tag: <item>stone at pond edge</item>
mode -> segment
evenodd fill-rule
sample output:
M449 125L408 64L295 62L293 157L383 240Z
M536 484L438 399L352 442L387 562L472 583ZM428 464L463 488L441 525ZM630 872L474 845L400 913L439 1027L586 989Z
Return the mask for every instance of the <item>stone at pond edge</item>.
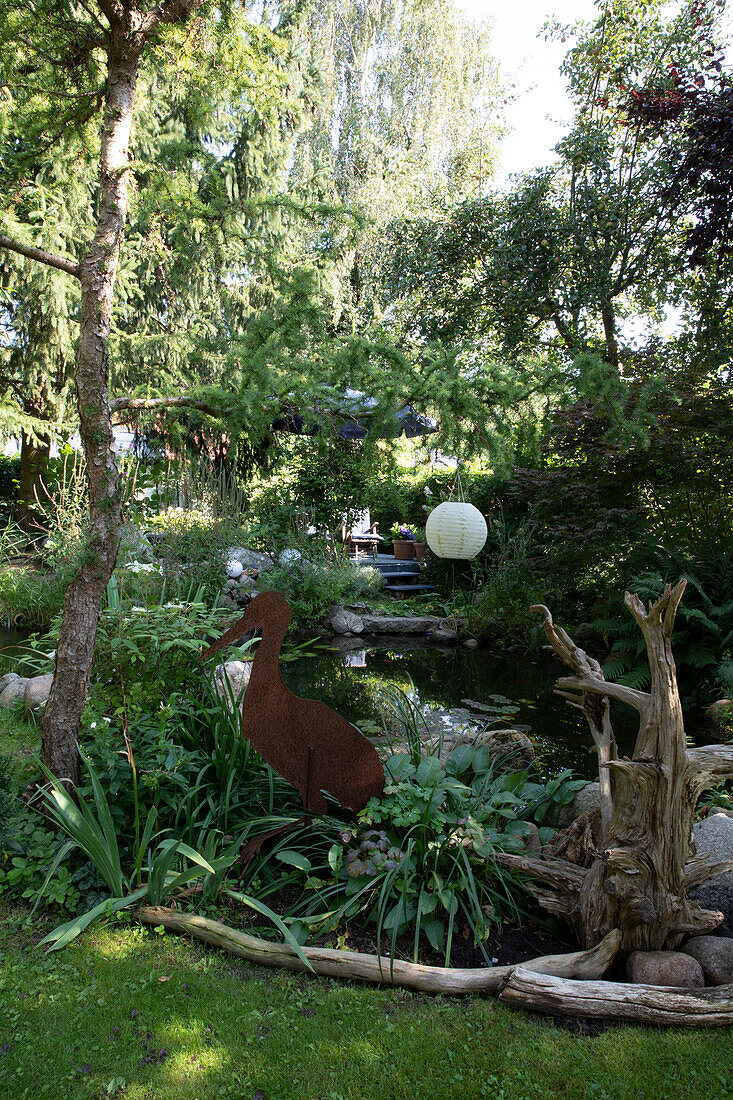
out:
M733 983L733 939L711 935L692 937L687 941L681 950L698 961L702 968L707 984L713 986Z
M46 703L48 699L54 679L53 674L49 673L30 678L27 683L24 695L24 704L27 709L34 713L40 710Z
M364 624L361 617L352 612L348 611L344 608L339 607L332 615L330 621L331 626L334 631L339 634L361 634L364 629Z
M484 744L492 757L505 757L506 770L518 771L529 766L535 760L535 751L533 743L527 735L521 731L513 728L490 730L478 733L475 740L477 744Z
M231 706L231 696L237 699L249 683L251 675L253 661L233 660L217 667L214 676L214 688L218 696L226 700L227 705Z
M472 638L468 638L463 642L463 646L468 649L474 649L479 647L479 643L476 639Z
M22 702L24 698L27 683L29 678L23 677L18 677L8 683L0 694L0 707L7 709L11 708Z
M240 562L245 569L264 571L273 567L273 562L272 558L269 554L257 552L245 547L234 547L228 549L226 553L227 560L236 560Z
M440 643L457 643L459 639L458 633L454 630L441 628L432 633L432 638L433 640Z
M645 984L676 988L695 988L704 987L705 983L704 973L699 962L691 956L682 952L668 951L635 951L627 958L626 969L629 981L635 984Z
M733 819L722 813L714 813L693 825L693 836L698 856L705 856L712 862L733 861ZM701 907L722 912L727 930L733 930L733 872L728 872L710 879L690 892L690 898L698 903Z
M9 684L20 679L20 675L14 672L9 672L0 677L0 696Z

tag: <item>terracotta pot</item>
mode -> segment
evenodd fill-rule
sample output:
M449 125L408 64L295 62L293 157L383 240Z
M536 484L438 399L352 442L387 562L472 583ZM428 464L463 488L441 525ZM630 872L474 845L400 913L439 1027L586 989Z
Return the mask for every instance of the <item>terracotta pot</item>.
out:
M427 552L427 544L424 542L419 542L415 541L413 545L415 558L421 563L425 561Z
M414 542L411 540L403 540L397 539L393 541L393 551L395 559L402 560L409 560L413 558L414 554Z

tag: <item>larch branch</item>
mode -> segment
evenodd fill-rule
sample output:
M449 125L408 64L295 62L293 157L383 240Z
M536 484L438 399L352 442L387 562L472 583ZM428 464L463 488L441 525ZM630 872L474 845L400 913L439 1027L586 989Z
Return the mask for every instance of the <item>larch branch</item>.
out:
M0 234L0 247L12 251L25 257L63 271L79 280L81 279L81 266L73 260L51 253L36 247L23 244L4 234Z

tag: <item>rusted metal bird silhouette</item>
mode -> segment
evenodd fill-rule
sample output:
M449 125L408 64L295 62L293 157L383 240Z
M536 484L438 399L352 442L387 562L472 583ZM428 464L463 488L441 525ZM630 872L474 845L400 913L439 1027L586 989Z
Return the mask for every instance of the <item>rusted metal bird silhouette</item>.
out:
M381 795L384 785L384 771L376 750L358 730L324 703L300 698L292 693L283 682L280 669L280 649L293 614L287 602L279 593L268 591L254 597L241 618L201 655L202 660L240 638L245 632L262 631L262 639L255 653L250 680L243 697L242 712L242 734L260 755L300 792L307 813L324 813L328 807L322 793L324 789L344 805L357 811L365 806L370 797Z

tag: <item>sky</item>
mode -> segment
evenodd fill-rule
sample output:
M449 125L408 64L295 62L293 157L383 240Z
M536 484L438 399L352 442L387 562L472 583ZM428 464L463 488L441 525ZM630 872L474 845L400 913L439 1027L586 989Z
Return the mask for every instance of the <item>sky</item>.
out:
M553 158L552 149L566 131L571 120L571 108L567 97L565 81L558 71L568 47L559 42L545 41L540 29L549 17L554 17L564 24L593 19L597 11L592 0L482 0L457 0L459 6L473 18L491 20L493 52L499 63L501 84L514 84L514 101L507 106L506 123L510 131L501 143L496 184L502 184L511 173L525 171L548 162Z
M564 78L558 72L568 46L556 41L545 41L540 29L549 18L554 18L564 25L593 20L598 14L593 0L457 0L458 6L474 19L489 19L493 28L493 51L500 67L500 81L504 84L514 84L515 101L507 107L506 120L509 132L501 143L495 184L502 187L510 174L526 171L551 162L553 147L567 131L572 115ZM730 31L733 23L730 11L724 19Z

